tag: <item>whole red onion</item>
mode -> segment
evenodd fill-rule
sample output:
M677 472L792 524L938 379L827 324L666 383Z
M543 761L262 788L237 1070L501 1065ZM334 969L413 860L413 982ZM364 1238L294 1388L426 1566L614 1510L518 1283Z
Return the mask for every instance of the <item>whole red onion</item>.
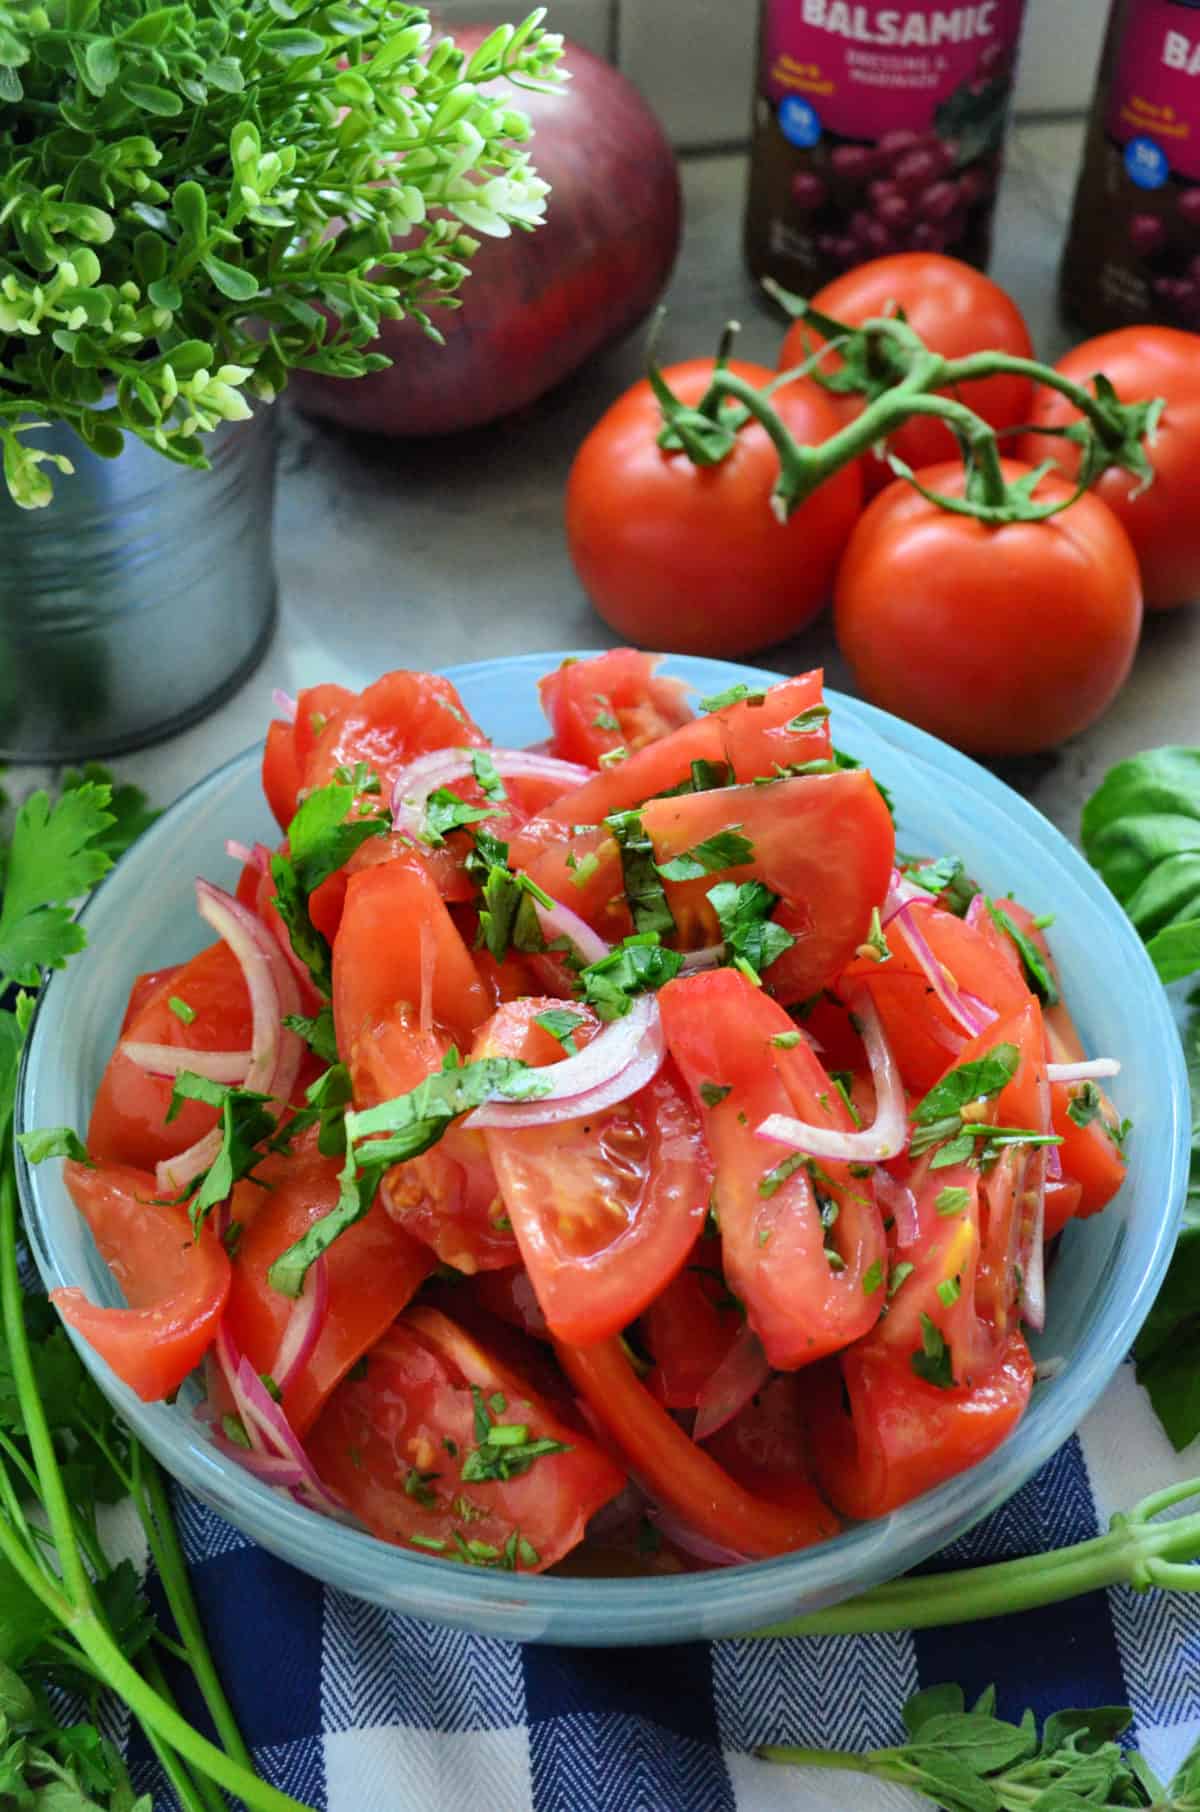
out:
M569 42L563 60L572 77L563 94L544 94L498 85L533 122L532 162L551 188L544 225L502 240L483 240L461 292L462 308L431 311L447 343L437 347L410 320L384 322L376 346L395 361L385 370L351 381L296 371L288 390L304 411L361 430L404 436L444 434L489 423L536 400L602 347L624 336L646 316L667 282L678 250L682 202L675 159L657 119L632 84L612 66ZM471 52L492 27L456 25L455 42Z

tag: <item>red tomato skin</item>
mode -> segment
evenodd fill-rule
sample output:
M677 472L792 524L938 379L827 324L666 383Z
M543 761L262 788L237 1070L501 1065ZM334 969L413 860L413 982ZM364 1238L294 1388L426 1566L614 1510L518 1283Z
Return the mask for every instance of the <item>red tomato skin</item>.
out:
M248 1050L252 1025L248 992L238 963L224 942L207 947L144 994L139 1008L126 1022L122 1036L134 1041L166 1044L196 1050ZM99 1162L152 1170L156 1163L184 1151L216 1124L216 1110L197 1102L186 1102L173 1122L165 1122L172 1091L172 1080L144 1072L117 1049L109 1060L94 1101L87 1139L89 1154ZM196 1020L185 1025L168 1006L170 997L178 996L195 1010Z
M867 699L970 753L994 756L1044 751L1085 729L1108 709L1131 669L1142 618L1141 584L1132 543L1103 501L1087 493L1050 520L992 525L941 510L901 479L876 496L859 521L839 569L835 601L837 641ZM926 489L961 496L965 480L961 464L925 468L916 475ZM1037 487L1036 500L1068 496L1064 480L1049 474ZM1010 480L1030 469L1007 459L1002 467Z
M982 350L999 350L1025 359L1034 356L1030 332L1016 304L995 282L963 262L937 253L893 254L861 265L834 280L812 298L812 307L854 327L896 311L897 306L931 350L954 360ZM1029 421L1033 382L1018 374L1001 373L957 386L953 395L999 430ZM889 448L915 469L954 457L957 450L950 428L935 418L914 416L889 438ZM822 337L798 321L785 336L778 363L781 371L802 364ZM860 461L866 500L893 481L891 466L871 452ZM826 393L843 423L857 418L863 407L862 395ZM843 361L830 353L820 369L833 373Z
M157 971L145 972L136 977L131 989L121 1027L121 1036L126 1037L129 1029L148 1002L159 992L164 984L173 980L183 968L183 964L176 964Z
M362 1220L345 1230L325 1254L329 1299L325 1319L310 1357L284 1391L283 1407L295 1432L303 1437L342 1378L403 1310L434 1267L434 1254L403 1232L378 1198ZM242 1227L233 1264L225 1322L235 1345L259 1374L270 1373L294 1305L268 1282L268 1269L317 1219L337 1205L341 1160L319 1155L314 1128L298 1137L289 1154L270 1154L255 1171L256 1183L239 1182L231 1199L231 1219Z
M696 1113L673 1065L668 1062L642 1091L613 1108L581 1120L510 1130L486 1130L483 1139L538 1303L554 1336L585 1346L614 1335L636 1318L681 1269L701 1231L711 1190L712 1168ZM478 1035L472 1057L506 1054L540 1067L562 1060L565 1051L535 1019L557 1003L534 997L501 1008ZM575 1038L582 1048L599 1027L585 1007Z
M339 1052L349 1062L357 1039L393 1014L402 1002L419 1015L425 990L431 1021L448 1030L464 1043L488 1014L487 996L468 952L429 874L404 862L391 862L355 873L347 883L346 900L333 949L333 1005ZM422 981L422 948L428 972Z
M1056 1237L1075 1216L1079 1214L1082 1190L1079 1181L1065 1177L1058 1179L1049 1179L1046 1186L1044 1226L1044 1237L1047 1242Z
M380 779L382 800L389 803L398 773L419 755L441 748L483 747L487 738L469 717L453 684L440 675L399 670L386 674L348 702L332 709L304 764L304 787L309 790L331 783L339 767L353 768L363 761Z
M560 1364L595 1419L655 1500L676 1513L693 1531L710 1542L750 1558L764 1558L806 1547L837 1532L838 1520L819 1499L798 1505L774 1502L754 1494L729 1475L705 1449L693 1442L635 1375L617 1339L582 1348L555 1343Z
M623 762L617 763L549 805L513 844L512 859L519 866L527 866L541 844L542 827L548 825L600 824L611 812L637 806L689 778L693 761L725 762L738 782L748 783L780 766L830 758L832 746L827 721L818 717L804 732L788 731L789 721L822 705L823 673L815 670L769 688L760 702L742 701L699 717L667 736L650 743Z
M1200 600L1200 345L1195 334L1167 327L1137 325L1100 335L1070 350L1054 368L1088 390L1096 373L1102 371L1113 385L1122 403L1164 398L1167 405L1145 450L1155 475L1150 485L1121 467L1110 467L1092 488L1117 516L1132 540L1141 573L1146 607L1152 610L1173 608ZM1074 481L1081 456L1077 444L1057 436L1033 432L1022 439L1018 455L1033 465L1050 458ZM1036 428L1067 427L1081 419L1068 398L1044 385L1037 390L1030 419Z
M907 1358L895 1358L865 1347L852 1348L815 1378L811 1426L815 1467L821 1488L839 1512L860 1521L883 1516L984 1459L1006 1439L1023 1415L1032 1389L1034 1365L1022 1335L1014 1330L996 1369L972 1388L942 1389L914 1375ZM850 1398L850 1416L842 1408L843 1387Z
M702 1446L736 1482L758 1497L796 1509L829 1526L830 1533L836 1532L835 1520L815 1484L806 1428L807 1374L777 1374L723 1427Z
M66 1324L89 1342L122 1381L146 1402L171 1396L198 1363L215 1337L230 1287L229 1260L210 1223L194 1238L186 1204L156 1204L154 1175L124 1165L108 1165L97 1169L69 1161L63 1173L66 1184L100 1251L126 1297L127 1308L109 1308L90 1303L79 1288L51 1291L51 1298Z
M620 647L584 661L568 661L538 681L539 697L552 731L549 753L560 759L598 768L601 755L622 748L631 755L691 721L695 717L686 697L686 682L655 676L655 669L662 657Z
M444 1542L453 1558L452 1532L487 1543L498 1552L515 1529L536 1549L537 1563L519 1559L519 1571L540 1571L553 1564L582 1539L588 1519L624 1487L624 1474L591 1439L565 1424L526 1381L445 1316L433 1309L410 1309L368 1354L365 1378L347 1378L336 1391L312 1431L307 1448L320 1475L379 1538L409 1547L413 1534ZM472 1383L486 1398L500 1391L507 1407L495 1420L526 1423L532 1437L562 1441L570 1451L544 1455L511 1481L462 1481L462 1467L475 1446ZM425 1474L429 1483L416 1495L404 1490L411 1470ZM467 1523L454 1506L465 1499L471 1507Z
M730 1294L721 1275L721 1252L719 1240L705 1237L697 1243L689 1262L643 1312L641 1322L644 1345L655 1363L646 1380L648 1389L670 1409L695 1409L704 1387L733 1344L742 1325L742 1317L731 1301L724 1309L717 1305Z
M716 1189L724 1272L775 1369L792 1369L814 1363L870 1331L886 1303L886 1239L873 1193L841 1163L822 1164L839 1211L831 1231L823 1224L811 1179L803 1166L764 1189L766 1175L790 1155L789 1149L758 1137L756 1129L770 1114L796 1115L811 1122L825 1111L833 1128L852 1130L850 1116L815 1054L804 1041L789 1050L771 1041L795 1029L785 1011L733 969L724 968L670 982L658 994L667 1044L698 1104L717 1175ZM836 1271L826 1257L826 1245L835 1246L843 1269ZM703 1091L714 1086L727 1091L718 1101L706 1103ZM875 1289L866 1288L872 1271L879 1277Z
M738 432L733 450L715 466L698 468L682 450L669 452L656 445L663 415L647 380L625 392L592 429L576 455L567 483L566 523L569 552L583 587L604 621L628 640L681 652L725 656L744 654L782 640L810 623L827 602L835 568L861 504L861 481L856 466L843 467L781 524L771 511L771 493L779 475L779 458L763 426L753 421ZM793 434L805 445L824 441L837 431L838 417L816 384L802 378L776 393L772 402ZM662 375L681 402L695 406L708 389L715 361L701 358L668 368ZM765 367L734 360L727 369L759 389L775 376Z
M285 831L295 813L303 775L296 753L293 726L282 720L273 720L268 726L262 764L262 784L264 794L278 825Z

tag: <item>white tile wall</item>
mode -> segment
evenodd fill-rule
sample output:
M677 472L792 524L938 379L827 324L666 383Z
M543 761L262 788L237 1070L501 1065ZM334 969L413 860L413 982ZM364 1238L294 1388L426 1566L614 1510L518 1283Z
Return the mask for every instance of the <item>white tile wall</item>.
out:
M549 0L547 24L601 55L613 54L654 106L676 145L689 148L740 143L747 135L759 0ZM1108 7L1105 0L1027 0L1026 25L1016 98L1019 113L1080 110L1089 104ZM451 30L456 19L477 19L492 23L524 16L526 0L438 0L435 13Z

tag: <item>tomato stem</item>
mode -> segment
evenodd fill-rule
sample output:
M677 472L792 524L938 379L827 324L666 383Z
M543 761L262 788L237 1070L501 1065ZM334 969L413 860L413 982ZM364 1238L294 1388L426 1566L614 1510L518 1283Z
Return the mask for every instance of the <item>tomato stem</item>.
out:
M1200 1477L1143 1500L1130 1513L1114 1516L1108 1533L1088 1541L1039 1555L930 1576L906 1577L869 1590L837 1606L751 1633L751 1639L800 1635L844 1635L952 1625L1040 1607L1122 1583L1142 1591L1154 1586L1200 1593L1200 1511L1170 1521L1157 1520L1163 1511L1200 1494Z

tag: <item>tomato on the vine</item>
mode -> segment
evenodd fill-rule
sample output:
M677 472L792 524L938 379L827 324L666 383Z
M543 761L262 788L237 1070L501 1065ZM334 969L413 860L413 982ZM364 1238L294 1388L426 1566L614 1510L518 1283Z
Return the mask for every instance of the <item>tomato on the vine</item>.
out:
M648 380L628 390L596 424L578 451L568 480L566 510L567 545L578 576L597 611L617 632L633 641L683 652L721 656L749 653L796 633L814 618L828 600L834 571L861 505L861 481L855 467L842 467L781 524L771 509L771 494L779 475L779 457L764 427L752 420L738 431L732 451L713 465L699 466L683 451L658 446L664 416ZM824 442L838 430L838 414L815 383L798 379L775 393L771 401L788 429L803 445ZM677 398L692 408L709 388L715 361L697 358L667 369L662 375ZM730 360L727 370L759 389L775 376L766 367Z
M836 580L836 635L861 690L870 701L971 753L993 756L1032 753L1049 748L1090 726L1111 704L1132 665L1142 618L1141 586L1133 547L1116 517L1100 499L1087 493L1049 519L989 525L974 517L948 512L899 479L871 502L852 536ZM932 492L962 497L965 469L957 463L923 470L916 477ZM1065 480L1050 474L1037 485L1035 502L1069 496ZM1004 460L1003 473L1011 483L1029 468Z
M1143 443L1155 477L1151 484L1120 467L1110 467L1095 484L1094 491L1116 513L1132 540L1140 568L1147 609L1163 609L1200 600L1200 341L1195 334L1168 327L1137 325L1104 334L1078 345L1057 362L1055 369L1087 389L1096 373L1103 372L1124 404L1165 398L1165 408L1152 435ZM1034 432L1023 438L1019 455L1033 465L1052 458L1071 479L1079 472L1079 444L1060 436ZM1037 390L1030 419L1040 429L1069 427L1081 418L1068 398L1049 387Z
M857 266L825 286L811 301L814 308L853 327L899 310L930 350L952 360L990 349L1029 359L1033 351L1028 328L1015 302L988 276L952 257L935 253L910 252L891 255ZM957 386L953 395L997 430L1009 429L1028 420L1034 386L1021 374L998 373ZM889 437L888 448L914 468L946 460L958 451L949 427L934 417L917 415ZM801 321L788 331L779 354L780 370L801 366L822 337ZM865 493L869 499L893 478L886 460L871 452L860 461ZM861 393L825 393L844 423L858 417L865 403ZM823 372L835 372L842 361L832 352L820 365Z

